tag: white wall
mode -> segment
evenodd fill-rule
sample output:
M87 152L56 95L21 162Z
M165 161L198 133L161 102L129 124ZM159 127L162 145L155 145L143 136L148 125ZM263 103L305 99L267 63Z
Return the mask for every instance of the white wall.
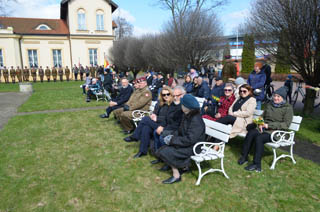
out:
M105 0L78 0L74 1L69 1L68 9L69 13L68 15L68 19L70 34L81 34L88 35L86 34L95 35L113 35L112 28L112 12L111 5ZM88 30L82 31L84 30L79 31L78 28L78 10L81 9L85 10L86 18L86 29ZM96 14L97 10L102 10L104 13L104 31L96 31Z

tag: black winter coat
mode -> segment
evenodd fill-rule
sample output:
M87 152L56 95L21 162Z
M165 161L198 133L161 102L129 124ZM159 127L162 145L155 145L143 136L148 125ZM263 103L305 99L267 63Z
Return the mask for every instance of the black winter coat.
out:
M173 103L169 106L165 104L161 108L158 102L156 105L153 113L157 115L157 122L160 126L164 127L164 130L169 130L173 131L178 130L180 124L183 116L183 113L181 108L181 104L176 105Z
M175 131L169 145L166 145L160 148L157 152L158 157L162 159L167 165L177 168L181 168L188 167L190 163L190 158L193 154L193 148L196 143L203 141L205 141L205 125L199 112L200 111L192 111L188 114L183 116L183 118L178 131Z
M129 85L128 84L127 88L120 88L119 95L115 98L111 100L117 103L117 105L119 105L120 106L124 104L128 101L130 97L133 92L133 88Z

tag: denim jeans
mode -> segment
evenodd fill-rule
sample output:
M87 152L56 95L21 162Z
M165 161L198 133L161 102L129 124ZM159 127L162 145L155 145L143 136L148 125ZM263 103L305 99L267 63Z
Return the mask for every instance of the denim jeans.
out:
M261 106L262 102L258 100L256 101L257 105L256 108L257 110L261 110Z

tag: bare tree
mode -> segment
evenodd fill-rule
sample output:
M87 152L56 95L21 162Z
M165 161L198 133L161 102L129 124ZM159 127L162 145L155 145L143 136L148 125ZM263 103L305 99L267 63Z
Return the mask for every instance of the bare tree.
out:
M128 68L130 65L126 63L125 56L129 41L128 37L124 39L117 41L115 41L112 48L109 51L112 63L116 65L121 72L129 70L128 69Z
M0 0L0 16L9 16L12 11L11 9L13 8L8 9L10 4L13 3L17 3L17 0Z
M320 0L256 0L252 8L250 21L253 27L252 28L256 36L256 40L260 40L260 45L261 49L275 56L276 56L278 47L283 49L287 52L278 56L279 59L288 64L303 77L306 84L313 86L319 86L320 80ZM306 100L304 104L303 114L312 114L315 97L315 91L310 89L306 89ZM281 39L287 42L277 42Z
M214 55L214 49L218 48L218 45L221 41L222 33L222 29L219 21L214 13L209 11L201 11L189 11L180 19L178 34L173 20L168 23L164 30L165 37L163 37L164 41L162 50L163 49L171 60L181 68L186 68L189 63L197 67L204 66L213 61Z
M135 78L140 71L145 69L147 65L146 64L141 51L143 47L143 40L140 38L135 38L131 37L133 38L128 39L128 44L127 48L125 52L125 56L124 58L126 62L126 64L128 64L130 69L133 73Z
M118 16L114 19L114 20L117 25L117 28L115 30L116 40L118 40L123 39L123 38L132 36L133 30L133 25L126 20L125 18Z

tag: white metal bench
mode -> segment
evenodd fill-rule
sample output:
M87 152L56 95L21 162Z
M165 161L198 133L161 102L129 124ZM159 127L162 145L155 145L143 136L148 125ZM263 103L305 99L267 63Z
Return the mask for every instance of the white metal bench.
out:
M199 104L200 104L200 107L201 109L205 100L205 98L195 97Z
M293 163L296 164L296 162L293 156L293 146L295 143L294 139L295 133L299 130L301 122L302 122L302 117L300 116L293 116L293 119L289 127L288 131L283 131L279 130L275 131L271 134L271 138L272 142L269 142L265 144L273 149L274 156L272 164L270 168L271 170L275 169L276 162L281 158L290 157ZM282 154L278 157L277 156L276 150L280 147L284 147L285 146L290 146L290 155ZM254 119L262 115L264 111L262 110L256 110L254 113L253 117ZM238 134L238 136L243 137L247 136L246 135L246 134Z
M224 169L224 164L223 164L225 144L226 143L228 142L232 128L232 126L230 125L226 125L206 119L203 119L205 123L206 127L206 134L211 137L215 138L221 141L220 143L204 142L200 142L195 145L193 149L194 155L195 156L191 156L191 158L196 164L198 168L199 172L198 181L197 179L196 185L200 185L201 180L206 174L214 172L222 172L227 179L229 179L229 178ZM219 169L213 169L211 168L203 173L201 168L200 163L204 161L217 160L215 159L220 159L221 161L221 168ZM196 149L199 148L200 145L201 152L197 154ZM218 146L219 150L217 151L213 150L214 146Z
M133 120L136 127L137 127L139 121L141 121L143 117L147 115L147 116L151 114L154 110L155 106L157 103L157 101L152 101L152 102L149 108L149 111L138 110L134 110L132 113Z
M273 141L265 144L273 149L274 156L272 164L270 168L271 170L275 169L276 162L281 158L290 157L294 165L296 162L293 156L293 146L295 143L294 139L295 133L299 130L301 122L302 122L302 117L300 116L294 116L291 125L290 123L289 131L279 131L281 130L274 131L271 135L271 140ZM276 149L280 147L284 147L285 146L290 146L290 155L285 154L281 154L281 155L277 157Z

